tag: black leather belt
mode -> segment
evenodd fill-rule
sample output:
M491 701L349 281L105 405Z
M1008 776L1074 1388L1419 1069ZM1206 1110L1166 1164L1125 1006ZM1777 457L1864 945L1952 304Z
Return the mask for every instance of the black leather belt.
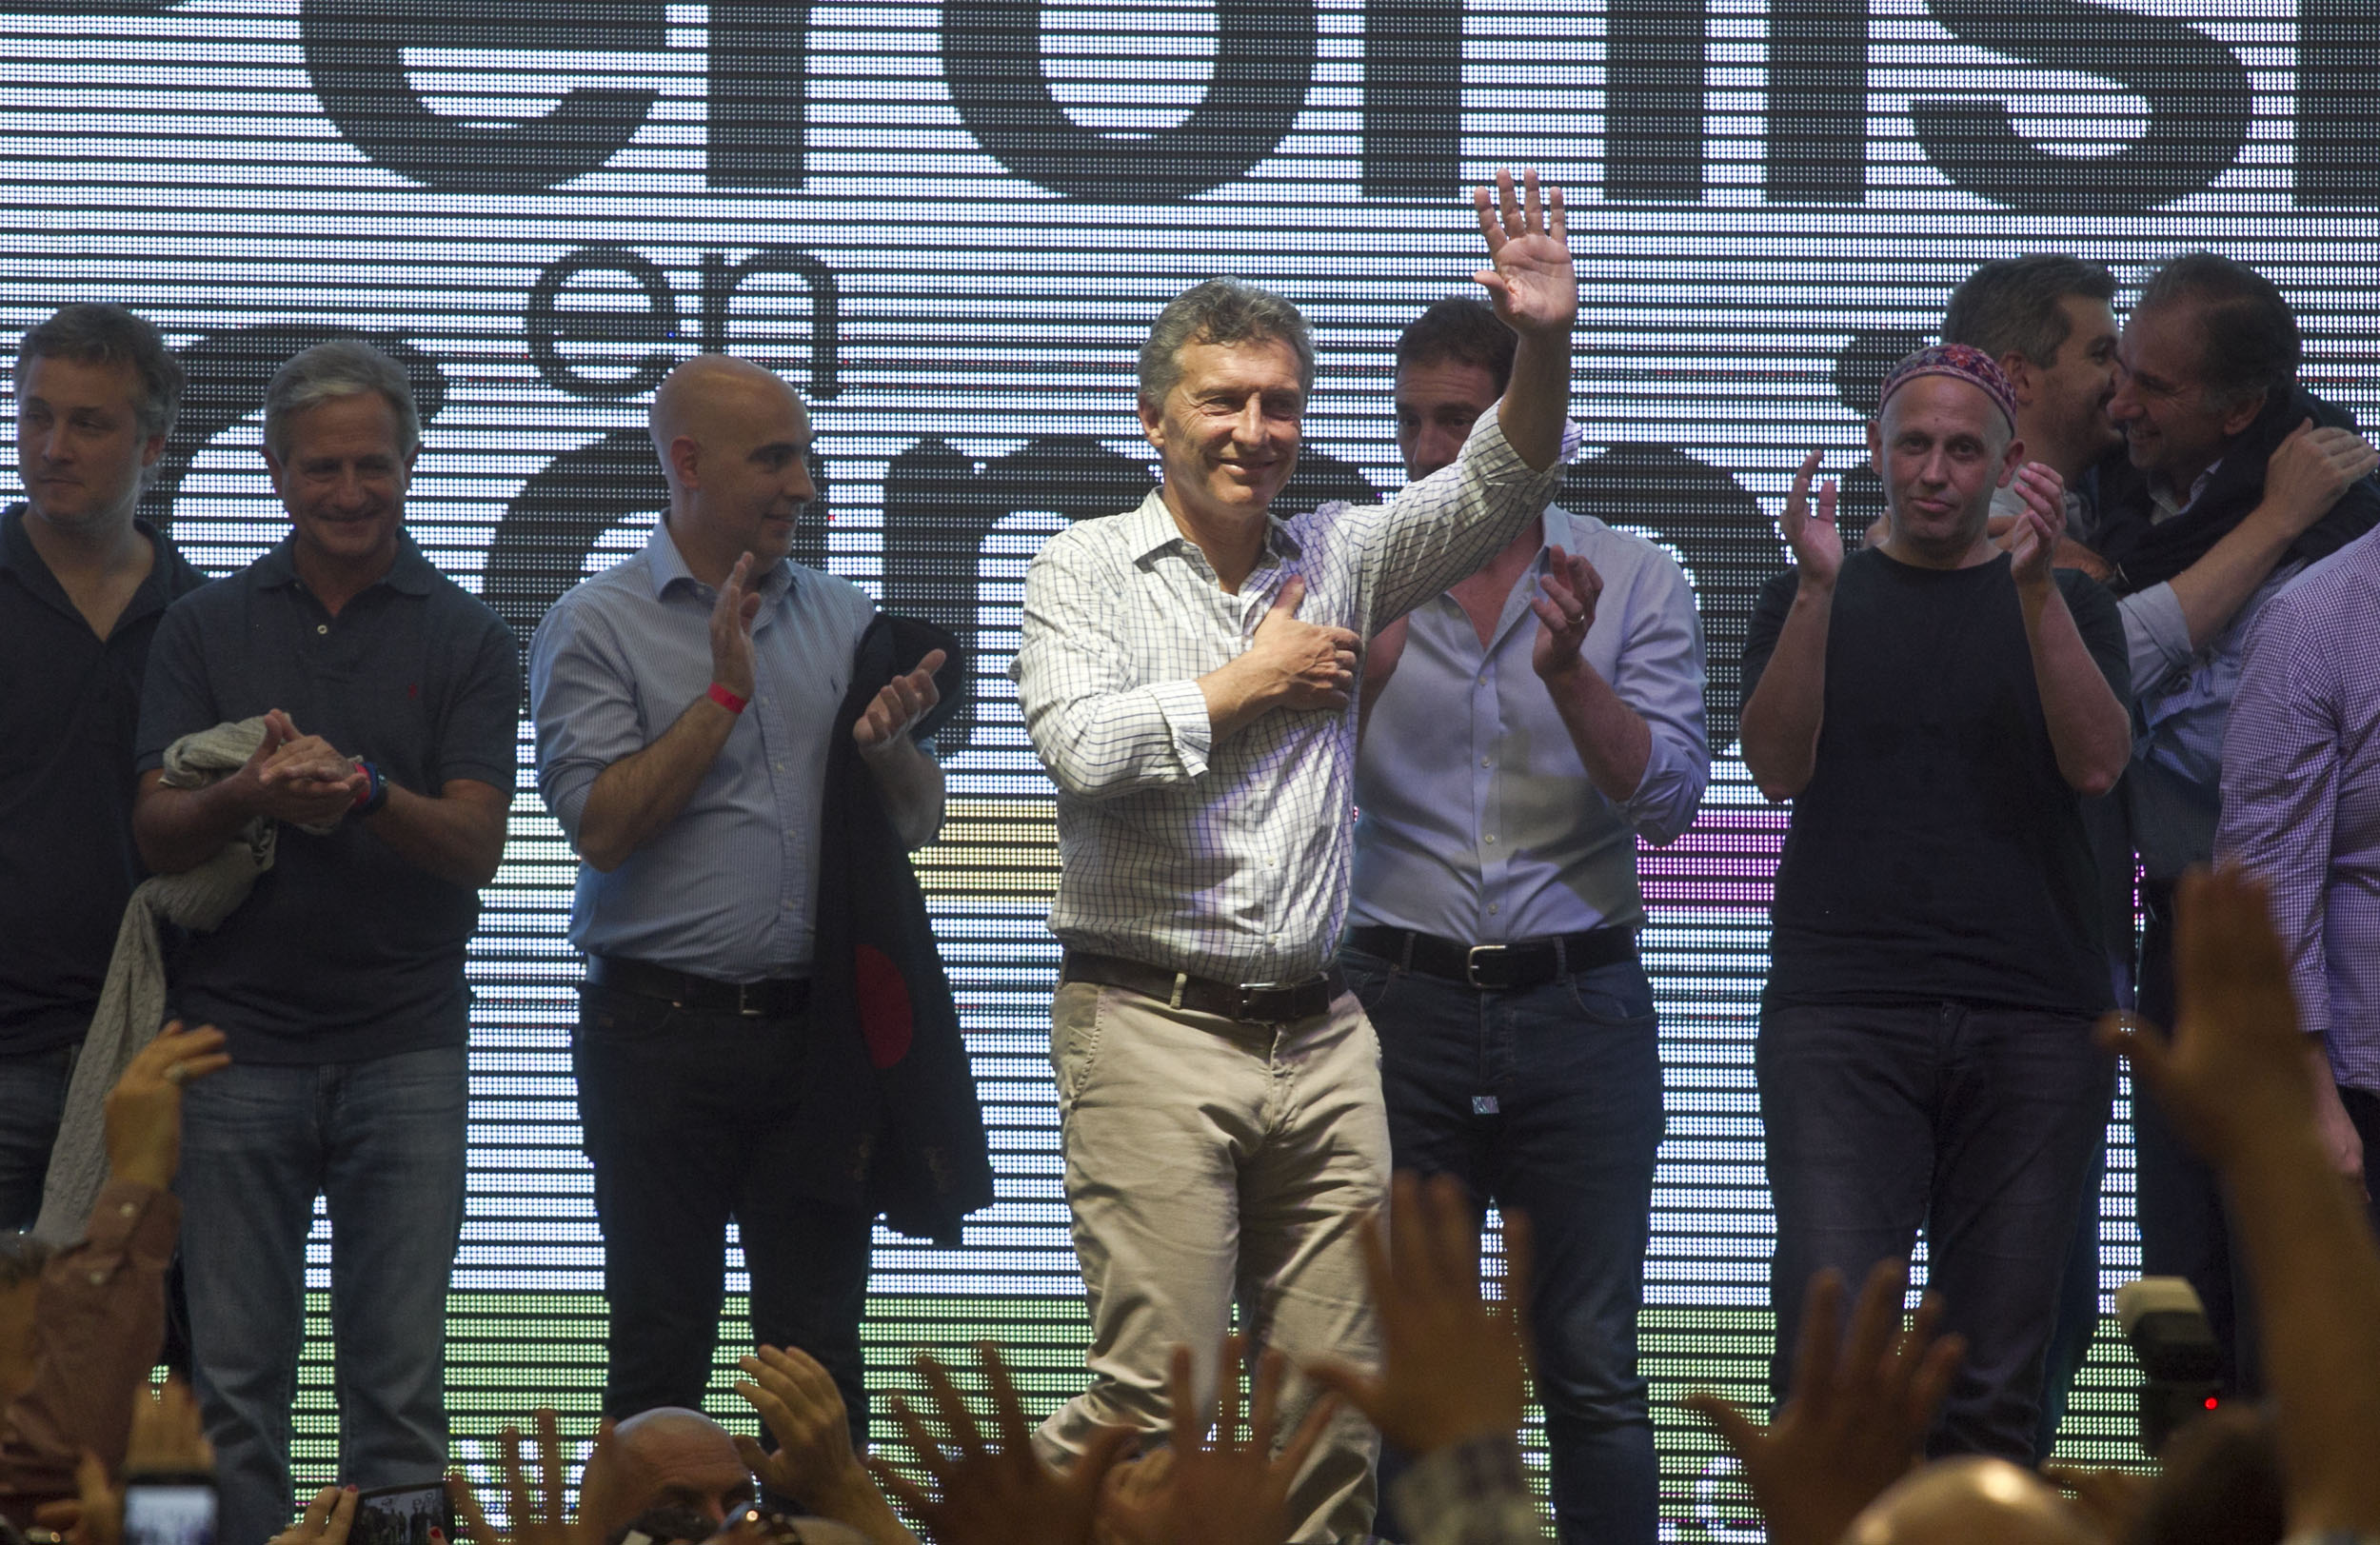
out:
M734 1014L745 1018L783 1018L801 1015L808 1006L810 983L807 979L772 979L745 983L724 982L644 961L615 957L588 956L586 963L586 980L613 990L669 1002L676 1007L704 1012Z
M1175 972L1122 958L1068 949L1063 956L1061 982L1081 982L1118 986L1168 1004L1244 1022L1279 1023L1327 1014L1334 999L1347 990L1344 978L1338 966L1306 980L1289 984L1236 984Z
M1351 946L1408 970L1463 983L1483 990L1519 989L1545 984L1561 977L1636 959L1633 929L1610 927L1504 943L1471 946L1422 933L1382 925L1367 925L1350 929L1346 940Z

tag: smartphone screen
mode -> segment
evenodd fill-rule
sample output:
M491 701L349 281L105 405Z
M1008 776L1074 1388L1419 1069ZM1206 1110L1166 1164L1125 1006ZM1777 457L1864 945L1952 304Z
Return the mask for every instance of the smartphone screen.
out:
M126 1545L214 1545L217 1516L217 1493L211 1482L183 1478L149 1480L133 1477L126 1489L123 1538Z
M429 1536L432 1527L442 1529L449 1541L455 1535L444 1482L432 1481L417 1485L384 1488L362 1493L347 1545L432 1545Z

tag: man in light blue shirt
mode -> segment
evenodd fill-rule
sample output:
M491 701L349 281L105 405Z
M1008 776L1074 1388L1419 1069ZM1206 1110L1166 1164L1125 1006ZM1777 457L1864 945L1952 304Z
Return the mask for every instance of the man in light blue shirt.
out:
M1526 1212L1536 1226L1537 1276L1533 1313L1557 1520L1564 1542L1652 1542L1657 1523L1657 1469L1635 1344L1655 1165L1664 1121L1653 995L1633 941L1645 917L1636 865L1636 837L1666 844L1691 824L1708 778L1703 647L1692 589L1677 563L1651 541L1551 506L1478 572L1380 632L1364 669L1351 924L1341 961L1378 1034L1395 1165L1459 1176L1477 1199ZM1453 299L1435 304L1399 340L1396 384L1399 449L1416 481L1450 464L1475 421L1501 395L1512 366L1514 338L1484 304Z
M723 1307L724 1227L735 1219L750 1272L752 1330L760 1344L802 1347L833 1374L857 1424L865 1422L858 1327L866 1283L873 1210L851 1165L821 1161L819 1112L803 1109L827 1038L852 1027L813 1021L808 1000L820 902L819 855L830 742L875 607L851 584L787 560L797 521L816 490L808 469L810 421L793 390L764 369L721 356L695 357L656 391L650 429L671 490L671 506L643 551L565 594L536 630L529 671L542 795L581 859L570 937L588 957L572 1063L605 1239L609 1354L602 1413L617 1418L658 1407L701 1408ZM941 824L942 775L907 733L935 701L940 650L878 692L852 733L901 841L921 846Z

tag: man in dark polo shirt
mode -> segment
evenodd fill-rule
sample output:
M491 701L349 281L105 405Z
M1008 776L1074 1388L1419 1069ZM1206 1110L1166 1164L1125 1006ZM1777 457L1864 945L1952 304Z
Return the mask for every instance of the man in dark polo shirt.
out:
M75 1052L93 1018L123 911L140 870L130 833L134 735L144 666L159 621L170 602L205 582L163 536L133 516L142 485L162 453L182 395L183 368L151 325L116 306L80 305L66 307L24 335L15 368L17 462L27 499L0 518L0 1231L30 1226L36 1217Z
M175 604L161 626L142 703L136 837L153 868L177 873L198 865L257 819L276 822L274 865L216 932L191 935L169 963L177 1012L224 1029L234 1066L189 1093L181 1189L194 1368L223 1496L219 1538L252 1545L290 1521L288 1452L313 1198L324 1194L335 1235L330 1291L342 1392L338 1476L362 1488L434 1480L446 1466L443 1320L465 1190L467 1006L463 966L479 898L500 863L513 786L520 677L515 643L492 611L436 571L403 531L405 494L419 446L419 420L402 367L358 340L336 340L297 355L268 387L265 458L295 530L256 563ZM268 715L264 743L238 772L195 791L162 784L160 761L177 737Z

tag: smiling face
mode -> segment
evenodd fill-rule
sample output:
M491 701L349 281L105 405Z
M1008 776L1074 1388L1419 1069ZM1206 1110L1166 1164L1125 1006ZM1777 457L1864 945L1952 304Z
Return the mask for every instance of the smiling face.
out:
M1477 421L1501 396L1494 372L1485 366L1448 357L1398 367L1394 393L1398 446L1409 480L1418 481L1454 463Z
M2118 347L2119 374L2109 410L2124 434L2131 462L2174 493L2185 493L2197 477L2222 456L2231 440L2249 426L2264 405L2261 395L2231 402L2205 375L2203 328L2197 307L2185 299L2136 311L2129 319Z
M2108 302L2092 296L2068 294L2058 303L2069 331L2047 367L2018 357L2018 370L2011 376L2020 400L2024 437L2040 459L2051 460L2070 481L2121 443L2124 436L2108 412L2116 385L2118 330Z
M383 572L393 562L404 519L404 502L418 447L403 448L397 409L380 391L367 390L326 400L288 415L284 457L266 449L268 471L295 527L299 562L351 573Z
M129 518L139 494L142 474L163 452L166 436L143 432L139 414L143 389L139 372L129 362L88 363L66 357L24 358L16 381L18 464L31 514L65 531L89 532Z
M1205 530L1228 530L1261 520L1297 464L1305 394L1298 353L1286 341L1258 339L1231 345L1190 343L1176 354L1180 374L1160 406L1141 401L1139 412L1148 440L1160 452L1163 469L1163 498L1178 518Z
M2023 449L1991 398L1978 386L1944 374L1913 378L1894 393L1869 432L1871 459L1887 484L1890 533L1884 545L1889 557L1926 566L1954 566L1965 560L1984 534L1993 489L2007 482L2022 460Z
M758 574L788 556L803 511L819 494L808 461L814 432L805 408L791 388L764 370L721 366L686 381L689 396L683 422L669 447L682 498L671 530L689 559L724 571L744 552L752 553Z

